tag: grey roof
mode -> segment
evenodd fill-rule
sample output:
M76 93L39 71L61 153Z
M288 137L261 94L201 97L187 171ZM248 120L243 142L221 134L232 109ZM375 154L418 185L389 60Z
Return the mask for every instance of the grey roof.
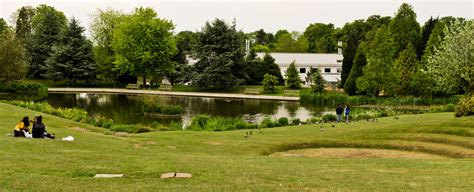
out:
M326 66L341 66L343 62L337 62L338 60L342 61L344 55L333 53L323 53L325 54L319 53L268 53L275 59L275 63L281 66L287 66L294 61L297 66L319 66L317 65ZM266 53L257 53L258 57L262 58Z

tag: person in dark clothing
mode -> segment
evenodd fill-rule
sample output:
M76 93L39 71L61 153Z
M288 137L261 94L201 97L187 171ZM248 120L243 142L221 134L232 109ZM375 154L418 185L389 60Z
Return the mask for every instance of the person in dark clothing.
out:
M336 123L340 122L342 119L342 114L344 109L343 108L341 104L339 104L336 108L336 112L337 116Z
M15 126L14 131L14 136L17 137L26 137L25 133L28 134L29 134L29 130L28 127L30 126L29 117L26 117L26 116Z
M54 134L51 134L47 133L46 128L42 121L42 116L37 116L39 117L35 117L35 122L33 126L32 131L33 138L48 138L53 139L55 138Z

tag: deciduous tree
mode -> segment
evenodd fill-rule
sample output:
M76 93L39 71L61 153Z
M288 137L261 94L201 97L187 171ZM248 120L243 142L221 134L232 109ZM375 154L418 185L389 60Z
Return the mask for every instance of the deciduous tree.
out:
M112 47L115 53L115 63L117 68L123 73L128 72L135 75L143 76L143 85L146 85L146 77L166 74L174 68L171 58L177 53L176 42L172 35L173 25L170 21L159 18L156 12L151 8L145 8L141 7L135 9L133 13L125 18L124 21L119 23L113 35Z
M14 32L10 29L6 29L0 37L0 81L4 81L8 82L16 80L22 79L26 73L27 69L27 64L25 58L24 50L21 43L19 39L16 38Z
M420 42L420 26L416 19L416 14L413 10L412 6L406 3L403 3L398 10L393 20L390 22L389 29L392 34L395 45L396 50L395 54L397 57L399 53L405 49L410 42L413 46L418 46Z

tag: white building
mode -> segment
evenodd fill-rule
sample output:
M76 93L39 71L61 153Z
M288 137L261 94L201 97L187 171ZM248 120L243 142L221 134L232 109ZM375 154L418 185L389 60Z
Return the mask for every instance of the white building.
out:
M268 53L275 59L275 63L280 67L281 73L284 78L288 67L294 60L298 72L299 70L300 79L306 83L306 79L307 73L311 67L319 69L323 77L326 81L334 86L341 80L341 76L343 55L338 53L331 54L311 53ZM263 58L266 53L257 53L258 57Z

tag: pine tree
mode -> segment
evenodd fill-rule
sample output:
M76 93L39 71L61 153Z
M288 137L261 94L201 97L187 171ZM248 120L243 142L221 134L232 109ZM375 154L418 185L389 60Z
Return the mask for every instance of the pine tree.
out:
M322 76L318 68L315 68L315 69L311 75L312 83L311 88L312 86L312 91L316 93L320 93L324 91L325 86L326 82Z
M353 62L354 63L352 67L351 72L344 86L344 89L346 93L350 95L354 95L358 93L358 89L356 84L356 80L363 75L363 68L367 63L367 59L365 55L362 47L359 47L359 48Z
M421 35L421 37L419 45L417 48L417 51L418 59L420 59L422 55L423 55L430 37L430 35L432 32L435 26L439 20L438 18L434 18L430 17L430 19L426 22L422 28Z
M275 60L270 54L266 53L263 58L263 64L265 71L265 73L267 73L276 77L277 77L278 83L280 85L284 85L285 82L283 77L281 73L280 67L275 63Z
M286 80L287 86L291 89L299 89L301 86L301 80L299 76L298 72L295 65L295 64L294 60L289 66L287 70L286 75L287 79Z
M52 47L59 42L61 38L61 34L66 27L67 29L67 22L66 18L63 13L56 10L52 7L45 5L41 5L36 9L36 13L32 20L32 31L31 38L27 42L27 53L31 60L28 76L35 78L40 78L44 75L46 67L45 68L46 62L52 51Z
M64 80L68 83L75 83L79 80L83 80L90 81L95 79L95 63L93 59L92 47L92 43L86 39L86 38L83 34L84 28L80 26L78 22L73 18L69 23L69 25L59 43L53 47L53 52L46 62L47 64L45 68L46 72L44 76L55 81Z
M263 91L266 93L275 93L276 91L276 87L275 87L278 83L277 77L270 75L267 73L266 75L265 73L262 83L263 87Z

